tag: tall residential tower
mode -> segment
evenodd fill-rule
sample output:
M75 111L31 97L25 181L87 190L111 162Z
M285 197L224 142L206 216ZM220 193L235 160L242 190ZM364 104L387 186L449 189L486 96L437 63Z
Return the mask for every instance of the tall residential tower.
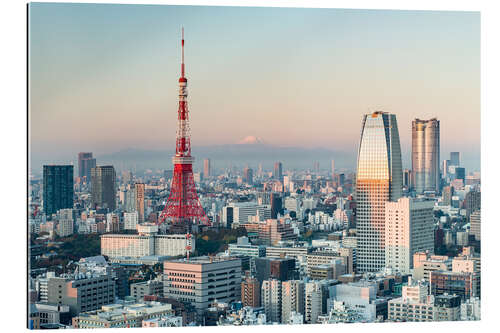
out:
M400 145L396 115L377 111L363 117L358 159L356 181L356 192L357 210L356 214L357 232L357 267L359 272L375 272L385 268L385 202L398 200L402 194L402 166Z

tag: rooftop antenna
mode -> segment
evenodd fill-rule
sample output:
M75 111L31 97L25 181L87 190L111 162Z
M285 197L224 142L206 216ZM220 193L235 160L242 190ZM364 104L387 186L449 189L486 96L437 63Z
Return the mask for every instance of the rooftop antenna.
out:
M182 26L182 55L181 72L181 77L183 78L185 77L185 73L184 56L184 29Z

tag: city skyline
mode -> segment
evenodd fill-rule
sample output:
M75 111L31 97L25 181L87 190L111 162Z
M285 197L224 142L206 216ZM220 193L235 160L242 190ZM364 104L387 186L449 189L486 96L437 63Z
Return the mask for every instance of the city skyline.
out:
M59 156L80 151L94 151L97 156L132 147L151 150L170 149L175 138L176 86L180 48L176 41L182 24L186 27L190 50L186 60L190 64L186 74L190 77L193 146L235 144L247 136L255 136L275 145L328 148L334 150L356 152L359 133L359 122L364 113L380 110L396 114L399 124L403 157L411 155L411 121L416 118L426 119L436 117L441 121L441 159L450 151L461 151L464 156L470 156L467 168L479 170L479 12L456 12L267 8L244 8L217 7L149 6L74 4L34 4L30 7L31 115L31 155ZM194 21L206 17L227 17L224 24L202 29ZM460 28L456 38L448 34ZM465 113L469 117L455 117ZM275 19L264 20L270 15Z

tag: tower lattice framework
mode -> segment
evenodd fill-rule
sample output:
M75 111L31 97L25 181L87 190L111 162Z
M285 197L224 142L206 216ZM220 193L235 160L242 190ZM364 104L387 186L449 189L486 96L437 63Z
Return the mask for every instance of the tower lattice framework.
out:
M181 75L179 79L179 96L178 121L176 140L176 151L175 155L172 159L174 166L173 176L169 198L157 222L161 224L166 221L170 222L172 226L171 230L182 231L186 231L190 230L193 224L198 224L209 225L210 223L200 203L196 190L193 174L192 166L194 159L191 155L191 148L188 107L187 98L188 94L187 89L187 79L185 76L184 53L184 32L182 28L182 52Z

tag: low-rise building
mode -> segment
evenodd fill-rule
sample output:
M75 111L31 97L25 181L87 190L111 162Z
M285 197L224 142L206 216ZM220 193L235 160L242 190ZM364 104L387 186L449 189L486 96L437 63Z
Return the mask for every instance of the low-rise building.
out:
M460 316L460 320L480 320L481 318L481 314L480 299L476 297L473 297L461 303Z
M436 316L436 320L441 321L456 321L460 320L461 304L461 298L457 295L452 295L445 294L436 296L434 300Z
M120 328L141 327L144 320L160 318L167 316L173 316L172 304L164 304L157 302L143 302L145 303L129 304L112 304L105 306L98 310L83 312L76 317L73 318L73 328Z
M469 298L477 295L477 283L473 273L465 272L435 271L430 274L431 293L434 295L453 294L459 295L464 301Z
M149 280L144 282L134 283L130 285L130 296L134 297L136 301L140 302L144 300L144 295L152 295L163 296L163 282L160 280Z
M409 278L408 285L402 287L402 297L390 300L388 304L388 317L389 321L437 321L437 313L435 310L434 297L428 293L429 286L427 282L420 281L414 282Z
M430 273L434 271L448 271L452 269L452 259L447 256L443 256L433 255L428 252L418 252L413 255L413 280L421 280L430 281Z
M159 327L182 327L183 325L183 318L179 316L163 316L159 318L144 319L142 322L142 327L144 328Z

